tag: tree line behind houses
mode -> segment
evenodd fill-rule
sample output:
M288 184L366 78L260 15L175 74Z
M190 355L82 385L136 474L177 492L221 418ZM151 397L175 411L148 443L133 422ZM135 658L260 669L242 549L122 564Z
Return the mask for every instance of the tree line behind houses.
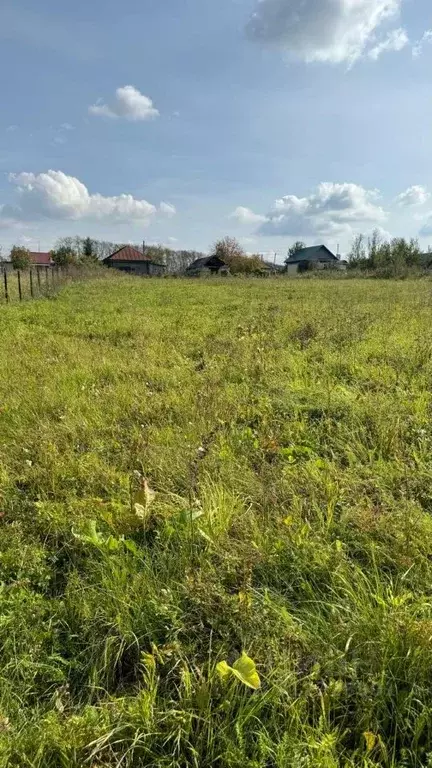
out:
M339 262L359 274L372 274L382 277L397 277L414 272L429 271L432 267L432 253L431 248L426 252L421 249L418 241L414 239L408 240L402 237L388 239L384 238L378 229L369 236L359 234L354 237L347 259ZM59 238L50 253L53 265L64 267L70 265L96 265L121 248L125 244L76 236ZM215 242L209 251L226 264L231 274L267 274L273 266L278 267L278 271L283 271L283 266L264 261L260 254L247 254L239 242L234 237L225 237ZM177 250L161 245L145 245L145 256L158 264L163 264L167 274L183 274L194 262L207 256L204 252L193 250ZM12 246L9 261L14 269L26 270L33 265L30 251L21 246ZM301 241L295 241L288 250L285 265L291 263L307 246ZM306 261L301 266L300 272L314 271L315 265ZM137 249L142 250L143 245L136 245Z
M59 238L50 253L53 265L63 267L73 265L88 264L99 264L126 244L76 236ZM253 274L264 270L262 257L258 254L249 256L235 238L225 237L214 244L211 248L211 253L223 260L232 274ZM153 262L164 265L167 274L182 274L195 262L199 259L205 258L207 254L194 250L174 249L161 245L144 245L145 257ZM12 247L9 257L9 261L14 269L26 270L32 266L33 261L29 249L18 245ZM139 251L143 251L143 244L132 246Z

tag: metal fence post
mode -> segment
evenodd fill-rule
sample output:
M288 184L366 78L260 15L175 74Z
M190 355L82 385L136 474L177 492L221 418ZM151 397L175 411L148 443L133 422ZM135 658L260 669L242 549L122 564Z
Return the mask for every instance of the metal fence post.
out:
M19 298L21 302L22 300L22 292L21 279L21 275L20 270L17 270L17 274L18 288Z

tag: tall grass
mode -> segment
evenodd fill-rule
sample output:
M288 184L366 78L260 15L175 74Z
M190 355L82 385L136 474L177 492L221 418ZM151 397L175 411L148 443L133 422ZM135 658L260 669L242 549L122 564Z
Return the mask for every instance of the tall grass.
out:
M166 766L172 768L339 768L432 765L432 644L431 295L431 282L305 281L143 281L123 276L66 287L52 299L0 308L0 766L37 768ZM254 691L234 676L224 678L217 669L221 660L232 666L244 651L255 664L262 685Z

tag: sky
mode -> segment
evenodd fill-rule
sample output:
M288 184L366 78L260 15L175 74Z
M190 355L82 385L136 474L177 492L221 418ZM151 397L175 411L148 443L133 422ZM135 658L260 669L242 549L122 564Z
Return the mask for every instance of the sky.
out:
M5 256L14 243L36 250L50 249L58 237L78 234L121 242L145 242L208 251L215 240L227 234L238 238L246 250L283 260L290 245L299 238L309 245L323 243L345 255L354 236L378 228L384 237L417 237L425 250L432 241L432 71L432 10L429 0L131 0L77 0L68 4L52 0L3 0L0 9L0 69L2 73L0 123L0 242Z

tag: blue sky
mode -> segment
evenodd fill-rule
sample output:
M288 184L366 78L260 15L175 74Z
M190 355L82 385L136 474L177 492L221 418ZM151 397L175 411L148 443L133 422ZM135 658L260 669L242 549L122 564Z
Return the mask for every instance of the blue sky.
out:
M92 1L63 4L49 0L3 0L0 12L0 64L2 77L0 124L0 241L5 252L16 241L47 250L58 236L79 234L121 241L148 241L207 250L216 237L235 234L249 252L277 252L280 261L290 244L299 237L309 243L324 242L345 252L354 234L378 227L391 235L420 236L425 247L432 242L432 170L428 162L432 147L432 14L429 0L163 0Z

